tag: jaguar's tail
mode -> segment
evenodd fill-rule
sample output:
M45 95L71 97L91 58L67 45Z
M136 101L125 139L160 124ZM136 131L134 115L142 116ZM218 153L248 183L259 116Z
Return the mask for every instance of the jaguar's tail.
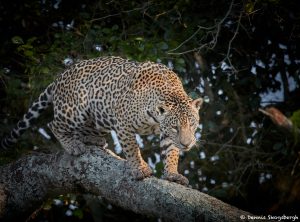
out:
M53 83L52 83L41 93L38 99L32 105L27 112L10 133L10 134L5 137L1 140L0 151L6 150L11 147L16 143L18 139L31 125L34 119L36 119L40 116L41 112L45 110L51 103L52 105L53 87Z

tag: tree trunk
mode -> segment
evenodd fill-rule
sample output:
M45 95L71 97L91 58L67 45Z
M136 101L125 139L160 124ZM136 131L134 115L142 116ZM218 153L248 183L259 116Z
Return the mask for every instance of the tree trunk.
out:
M24 157L13 163L7 165L0 168L0 218L8 221L18 214L26 211L35 209L46 198L48 193L58 192L62 193L69 192L76 190L85 193L89 193L101 196L113 204L133 211L141 214L154 216L173 221L240 221L241 215L250 215L250 214L236 208L205 194L187 187L153 177L147 178L141 181L137 181L133 179L127 166L126 161L114 155L108 154L108 151L99 149L92 148L80 157L74 157L62 152L54 154L34 153Z

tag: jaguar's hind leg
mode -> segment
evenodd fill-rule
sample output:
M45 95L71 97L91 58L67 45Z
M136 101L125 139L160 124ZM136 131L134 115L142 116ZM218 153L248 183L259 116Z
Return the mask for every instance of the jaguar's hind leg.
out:
M117 155L112 151L109 148L108 150L108 145L104 136L106 135L101 133L99 134L91 134L87 136L88 135L83 135L81 136L81 140L85 145L90 146L96 146L96 148L98 148L102 149L107 153L110 155L111 155L118 159L123 159ZM94 148L92 147L91 147L92 149Z
M79 155L85 152L86 148L85 144L80 140L80 138L76 132L77 131L71 130L67 131L67 130L62 129L62 127L57 127L57 125L53 120L52 122L48 124L48 126L51 130L52 132L59 141L64 149L70 154L73 155Z

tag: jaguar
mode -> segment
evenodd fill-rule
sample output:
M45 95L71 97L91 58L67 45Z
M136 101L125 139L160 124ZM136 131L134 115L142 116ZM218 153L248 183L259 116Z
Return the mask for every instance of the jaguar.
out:
M77 156L85 152L87 145L95 145L101 147L105 144L104 136L114 130L120 142L121 146L134 178L141 179L152 175L152 170L143 159L138 145L136 141L136 134L143 135L160 134L160 147L164 158L163 162L164 166L162 178L184 185L188 185L188 179L182 175L178 173L178 163L180 151L189 151L196 143L195 133L199 123L199 111L203 102L203 98L193 99L187 95L179 78L173 71L163 64L151 62L138 62L113 56L108 56L81 61L69 67L56 78L39 96L13 130L1 142L2 151L12 147L25 130L29 128L45 109L52 105L53 109L53 120L47 125L66 151L71 154Z

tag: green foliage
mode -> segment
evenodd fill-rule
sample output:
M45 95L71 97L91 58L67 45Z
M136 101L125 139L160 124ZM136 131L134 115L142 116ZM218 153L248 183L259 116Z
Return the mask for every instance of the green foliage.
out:
M292 120L293 127L294 143L296 147L299 143L300 131L300 110L296 110L296 112L295 110L290 118L291 122Z
M163 169L164 165L163 165L162 161L160 162L155 165L156 174L154 175L157 176L159 179L161 177L163 173Z
M294 111L291 117L290 118L290 119L295 127L299 128L300 130L300 110L295 110L297 111Z

